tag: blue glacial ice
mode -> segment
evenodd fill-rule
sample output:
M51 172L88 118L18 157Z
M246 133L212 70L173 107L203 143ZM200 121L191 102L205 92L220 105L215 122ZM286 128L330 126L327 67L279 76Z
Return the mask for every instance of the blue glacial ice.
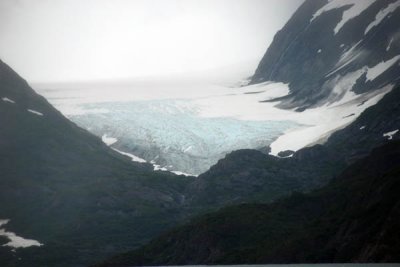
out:
M181 100L166 99L162 100L156 100L121 102L93 103L82 104L81 108L89 111L101 109L106 112L87 112L83 114L69 115L69 118L82 127L101 137L105 135L109 138L117 139L111 146L116 149L135 155L170 171L177 171L197 175L207 170L228 153L234 150L246 148L258 149L266 147L286 130L295 127L297 123L290 121L259 121L239 120L232 117L217 117L209 118L200 116L196 106L191 104L191 100Z

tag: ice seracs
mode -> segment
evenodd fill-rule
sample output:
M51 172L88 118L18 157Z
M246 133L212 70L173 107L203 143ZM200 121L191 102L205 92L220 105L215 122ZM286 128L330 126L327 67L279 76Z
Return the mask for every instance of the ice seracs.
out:
M392 140L394 135L400 130L398 129L396 130L384 133L383 136L383 137L387 137L389 139L387 140Z
M6 246L14 248L14 249L19 248L25 248L33 246L40 246L44 245L35 240L31 239L26 239L15 234L16 233L6 231L5 229L0 228L0 236L3 236L10 240L10 241L2 246ZM1 221L0 219L0 227L7 224L10 220L6 219L2 219Z
M26 110L31 113L39 116L43 116L43 113L40 112L35 110L29 109Z

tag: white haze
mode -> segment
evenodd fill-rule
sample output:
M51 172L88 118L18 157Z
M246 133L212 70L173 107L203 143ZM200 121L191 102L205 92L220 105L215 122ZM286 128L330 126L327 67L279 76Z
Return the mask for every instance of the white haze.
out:
M100 80L133 79L140 77L155 77L216 70L221 71L232 66L254 70L275 34L285 23L303 0L73 0L0 0L0 58L8 64L30 82L54 82Z

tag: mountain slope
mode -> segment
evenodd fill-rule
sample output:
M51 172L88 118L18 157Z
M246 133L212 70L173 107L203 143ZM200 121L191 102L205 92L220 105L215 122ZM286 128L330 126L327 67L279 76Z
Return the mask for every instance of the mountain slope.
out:
M225 205L253 201L271 201L279 197L289 194L293 191L308 191L326 184L330 179L339 173L347 166L357 160L369 154L373 148L383 145L389 140L400 140L400 135L397 131L400 127L400 86L397 86L377 104L367 109L353 122L343 129L332 134L324 144L304 148L294 153L292 157L281 158L267 155L255 150L241 150L230 153L189 185L184 193L187 197L186 204L190 203L193 206L221 207ZM388 133L394 133L391 137L387 136Z
M23 237L39 241L44 246L19 249L10 258L0 257L1 266L44 265L76 266L80 264L86 264L103 257L138 245L174 224L180 217L177 210L180 205L184 187L191 181L192 177L182 177L162 172L152 172L152 165L133 163L130 159L111 150L96 137L67 120L42 97L36 94L27 83L5 64L0 62L0 148L0 219L9 219L8 224L4 226L7 230ZM10 254L12 248L0 247L3 255ZM8 241L2 238L0 243L4 244Z
M295 193L289 197L271 204L246 204L224 208L217 212L195 218L189 223L161 236L140 249L116 257L97 266L179 265L184 264L217 264L335 262L398 262L400 253L400 237L396 227L399 223L400 201L398 194L400 190L400 142L395 141L376 149L366 158L352 165L325 187L307 194Z
M289 83L290 93L278 106L285 108L296 108L300 111L309 108L331 103L350 96L354 93L361 94L376 90L387 84L391 83L399 78L400 67L398 63L400 59L400 39L398 22L400 18L400 1L396 0L359 1L321 0L306 0L295 13L283 28L278 32L252 77L251 83L257 83L270 80Z
M400 19L400 1L385 0L365 1L361 4L357 1L317 0L307 0L296 12L274 39L260 63L251 82L256 83L270 80L289 83L290 95L273 100L281 108L295 108L300 112L307 108L309 113L319 114L320 109L361 107L382 88L391 88L375 106L370 107L360 114L348 114L352 119L341 127L320 137L317 143L322 145L311 145L295 152L286 150L287 157L278 159L253 150L237 151L229 154L206 172L199 176L187 189L188 201L198 205L212 205L217 206L252 201L269 201L294 191L306 191L323 185L342 170L349 164L369 154L372 149L385 143L389 138L388 134L393 133L392 140L400 137L396 131L400 129L400 60L400 39L398 23ZM336 118L327 117L322 119L334 124ZM292 138L303 138L299 135Z
M316 142L323 145L311 145L296 152L286 151L277 158L252 150L241 150L232 152L188 186L185 192L185 206L214 208L246 202L269 202L295 191L307 191L320 187L356 161L368 155L374 148L385 144L390 140L398 140L400 127L400 83L399 68L400 52L398 26L400 11L400 1L388 0L367 1L307 0L277 35L258 67L252 79L252 84L270 81L289 83L290 95L265 102L275 102L280 108L293 108L300 112L307 110L316 113L321 109L329 109L335 107L361 107L383 88L390 88L389 92L374 106L356 114L347 114L352 120L324 136ZM194 228L187 228L176 235L168 235L169 239L162 239L133 253L126 254L121 260L132 258L131 263L143 264L168 263L247 263L264 262L254 247L247 255L245 251L226 251L221 255L221 250L226 249L231 241L240 247L242 240L229 237L224 230L213 224L211 237L205 232L196 232ZM244 210L240 207L228 209L226 217L216 215L223 228L226 221L243 219L246 227L253 229L251 222L257 218L257 211L251 216L252 210ZM271 261L283 262L285 257L278 258L284 252L291 261L330 261L333 253L329 248L319 255L307 255L287 254L289 250L276 251ZM295 225L302 225L304 217L292 217L296 223L281 231L293 230L300 231ZM257 236L254 232L247 241L243 246L250 246ZM188 262L190 252L198 257L198 261ZM191 238L195 245L185 242L183 238ZM374 256L367 256L362 260L374 261ZM197 246L200 241L209 242L202 247ZM279 230L278 223L270 229ZM239 234L246 231L244 227L238 230ZM244 255L244 261L234 255ZM202 240L203 236L209 237L206 241ZM206 246L212 246L212 251L208 250ZM258 226L262 229L265 221ZM287 249L294 250L293 244ZM164 249L167 244L171 250ZM139 254L149 252L148 256Z

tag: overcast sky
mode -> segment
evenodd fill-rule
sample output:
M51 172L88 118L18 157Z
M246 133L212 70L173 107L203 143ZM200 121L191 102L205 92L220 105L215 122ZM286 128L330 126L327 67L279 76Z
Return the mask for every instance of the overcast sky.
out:
M0 58L12 67L30 82L70 81L129 78L197 72L255 62L261 58L275 34L287 21L303 0L0 0Z

